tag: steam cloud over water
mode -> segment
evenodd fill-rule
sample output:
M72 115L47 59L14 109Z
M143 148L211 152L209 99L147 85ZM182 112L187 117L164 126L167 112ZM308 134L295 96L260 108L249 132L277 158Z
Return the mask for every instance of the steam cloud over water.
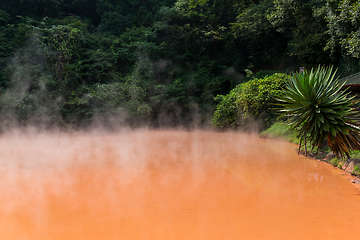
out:
M40 32L34 31L26 42L8 61L6 87L0 89L0 133L11 129L33 127L47 130L56 128L67 129L88 129L101 126L110 130L118 129L125 126L136 127L150 126L155 127L172 127L185 126L189 128L195 128L201 126L211 126L211 120L214 108L210 103L215 95L201 89L209 104L197 102L190 90L187 82L194 77L195 72L190 74L185 82L178 83L187 90L182 93L172 92L165 87L173 80L173 74L165 74L167 68L173 68L172 72L177 72L182 70L173 61L161 59L153 62L148 55L141 51L137 50L137 60L133 71L125 77L120 77L118 73L109 71L109 79L98 78L95 82L89 78L93 78L92 74L86 74L86 77L78 78L74 72L67 74L74 75L65 77L66 73L60 73L64 70L60 63L56 63L60 53L45 46L43 42L44 37ZM181 97L181 101L175 100Z
M354 229L359 223L360 198L356 190L338 174L333 172L329 166L297 156L291 144L261 139L254 135L237 133L219 133L200 131L180 131L124 130L115 134L87 133L40 133L35 134L15 132L2 135L0 141L0 233L1 239L95 239L286 239L337 239L342 238L355 239L360 236Z

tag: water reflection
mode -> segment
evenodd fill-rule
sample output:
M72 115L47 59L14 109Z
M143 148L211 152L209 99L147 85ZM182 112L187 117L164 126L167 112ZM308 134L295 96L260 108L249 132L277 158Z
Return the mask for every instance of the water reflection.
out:
M308 181L311 182L309 181L323 182L323 178L324 176L317 173L308 173Z

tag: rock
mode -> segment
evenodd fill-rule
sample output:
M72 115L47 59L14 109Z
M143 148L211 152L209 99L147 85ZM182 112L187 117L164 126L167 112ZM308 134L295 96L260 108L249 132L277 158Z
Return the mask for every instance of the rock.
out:
M349 173L352 173L354 169L354 161L355 160L351 159L347 161L346 161L342 168L344 170Z
M356 177L357 178L354 178L351 182L355 184L360 184L360 179Z
M329 160L334 158L337 156L332 152L328 153L325 157L325 160Z

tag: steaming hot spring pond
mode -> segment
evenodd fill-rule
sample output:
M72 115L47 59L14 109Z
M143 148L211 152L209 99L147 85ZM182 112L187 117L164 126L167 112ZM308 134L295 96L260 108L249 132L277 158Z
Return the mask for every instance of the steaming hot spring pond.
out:
M237 133L217 133L201 131L159 131L139 130L112 134L4 134L0 138L0 239L9 240L106 240L110 239L133 240L178 240L293 239L360 239L360 192L351 185L339 171L324 163L298 156L295 150L296 146L285 142L265 140L252 135Z

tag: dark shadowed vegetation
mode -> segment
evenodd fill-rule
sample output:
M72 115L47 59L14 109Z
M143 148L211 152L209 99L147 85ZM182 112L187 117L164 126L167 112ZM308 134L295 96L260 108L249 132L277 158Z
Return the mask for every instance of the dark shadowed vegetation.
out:
M337 67L342 77L359 71L360 44L359 31L359 3L355 1L281 0L248 1L240 0L98 0L35 0L31 1L19 0L10 1L0 0L0 118L3 129L19 124L23 126L41 123L45 126L61 126L84 127L100 122L112 128L120 125L189 126L209 124L215 110L214 125L219 128L238 127L253 119L258 120L260 127L269 126L275 118L272 108L273 98L278 95L286 75L273 73L296 71L299 66L310 68L319 64L332 64ZM257 75L249 76L250 72L257 73L261 70L274 70Z

